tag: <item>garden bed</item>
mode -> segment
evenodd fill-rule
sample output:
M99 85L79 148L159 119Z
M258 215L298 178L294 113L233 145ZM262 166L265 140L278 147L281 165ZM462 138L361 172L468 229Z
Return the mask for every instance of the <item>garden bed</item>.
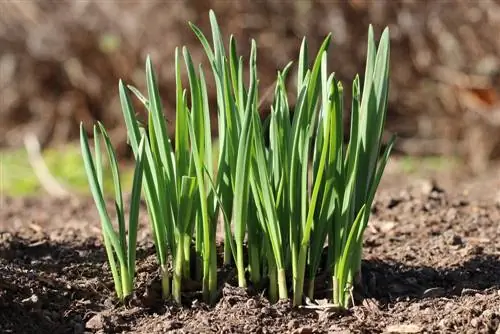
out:
M79 198L59 200L47 198L2 198L0 215L0 333L52 333L115 332L154 333L174 332L185 333L287 333L352 333L367 332L422 333L427 332L494 333L500 329L500 208L496 198L500 185L497 171L473 182L457 182L455 177L441 178L451 172L443 171L437 183L388 168L376 200L370 222L365 234L363 270L364 300L348 312L339 312L330 308L303 309L292 308L287 301L272 305L260 294L236 288L236 270L224 267L220 273L220 299L215 306L210 307L202 303L197 291L199 287L186 285L183 307L162 302L154 248L148 241L147 214L143 211L139 236L136 295L124 308L114 297L113 285L100 235L100 222L92 199Z

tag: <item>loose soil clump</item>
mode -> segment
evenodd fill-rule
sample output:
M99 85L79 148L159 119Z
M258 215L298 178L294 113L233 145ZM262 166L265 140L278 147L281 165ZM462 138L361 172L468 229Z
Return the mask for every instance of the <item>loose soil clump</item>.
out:
M446 187L427 182L414 183L406 179L405 183L383 185L377 198L366 234L362 276L363 290L356 292L365 298L346 313L319 305L313 308L292 308L288 301L271 304L261 293L237 289L234 284L235 272L230 268L221 269L220 299L215 306L207 306L200 301L197 285L185 293L183 307L161 301L154 247L149 243L146 212L141 215L140 245L138 255L136 293L126 307L119 304L114 297L112 281L101 240L98 215L91 200L78 198L59 200L45 198L3 199L0 214L0 333L82 333L86 332L109 333L123 332L142 333L428 333L498 333L500 325L500 207L494 200L494 194L479 201L460 192L457 185ZM484 180L482 189L491 190L492 180Z

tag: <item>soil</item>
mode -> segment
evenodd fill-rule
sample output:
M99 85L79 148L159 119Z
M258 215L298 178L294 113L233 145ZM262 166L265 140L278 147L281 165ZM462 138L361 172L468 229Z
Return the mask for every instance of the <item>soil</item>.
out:
M196 293L186 294L183 307L161 302L159 296L157 267L153 247L147 240L148 234L146 213L142 215L138 261L137 293L125 308L113 298L112 280L101 243L98 217L92 201L88 198L53 199L49 198L3 198L0 205L0 333L11 333L301 333L500 333L500 205L497 197L500 184L498 173L482 179L460 181L451 176L439 178L437 183L428 178L392 175L390 169L380 189L366 234L362 278L364 299L348 311L294 308L287 302L271 304L260 294L235 288L231 281L231 270L225 272L226 280L221 279L220 298L215 306L208 306L199 301Z

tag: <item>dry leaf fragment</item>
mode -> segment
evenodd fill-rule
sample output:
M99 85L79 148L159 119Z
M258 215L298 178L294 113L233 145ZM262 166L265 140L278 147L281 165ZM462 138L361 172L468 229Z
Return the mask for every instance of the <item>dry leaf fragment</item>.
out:
M423 331L422 327L416 324L393 324L395 325L390 325L385 328L385 332L388 333L419 333Z

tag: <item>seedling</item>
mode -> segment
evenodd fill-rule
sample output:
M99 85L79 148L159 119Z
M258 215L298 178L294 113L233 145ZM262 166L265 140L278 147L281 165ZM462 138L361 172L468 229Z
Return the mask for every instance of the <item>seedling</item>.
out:
M109 264L113 277L115 289L118 298L122 301L132 293L135 274L136 246L141 187L143 170L143 156L146 138L142 137L138 150L131 194L129 218L128 223L128 239L125 223L126 219L125 215L119 170L114 149L104 127L99 123L94 129L95 163L90 148L83 124L80 125L80 139L85 169L87 173L91 191L98 210L101 221L103 237ZM114 228L106 206L103 179L103 165L101 153L101 136L104 142L109 160L113 179L118 232Z
M368 31L368 48L363 90L357 75L352 86L350 138L347 147L343 143L344 87L327 67L328 51L332 36L326 37L310 67L307 41L303 40L298 61L296 104L291 108L286 80L293 63L278 72L270 116L263 123L260 113L256 42L252 40L248 68L249 76L247 85L244 76L245 60L238 53L236 39L230 35L227 55L214 12L209 12L213 39L212 46L201 30L194 25L189 24L204 48L209 61L216 88L219 149L216 158L212 151L213 142L210 126L210 108L203 66L195 67L187 48L181 49L190 89L184 88L181 78L181 64L179 48L175 50L176 99L175 148L169 138L153 66L149 57L146 62L147 95L120 81L119 92L130 144L137 162L136 174L144 174L144 191L160 268L164 297L181 302L183 278L201 280L205 301L215 301L217 287L216 226L221 219L225 229L224 263L235 262L239 287L248 287L248 277L254 286L261 288L264 276L268 278L268 294L271 300L286 299L292 291L294 305L301 305L306 284L308 298L314 298L314 283L318 271L330 273L334 304L342 308L349 307L353 283L360 273L363 233L368 223L370 208L394 142L394 136L382 152L382 134L386 118L389 83L389 31L385 28L377 48L372 27ZM148 113L147 131L138 121L128 93L133 93L143 104ZM91 189L97 188L99 177L87 161ZM200 270L190 273L191 261L196 261ZM328 244L326 260L322 265L324 244ZM97 191L98 207L101 213L102 195ZM82 150L87 150L86 138L82 135ZM190 258L192 246L197 258ZM103 230L109 231L108 224L103 224Z

